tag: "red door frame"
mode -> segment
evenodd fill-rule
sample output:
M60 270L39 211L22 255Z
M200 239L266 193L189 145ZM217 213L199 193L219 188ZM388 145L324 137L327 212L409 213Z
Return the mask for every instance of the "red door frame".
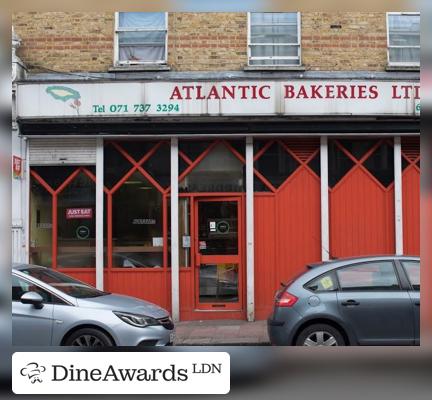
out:
M245 245L244 236L244 196L240 195L234 195L231 193L217 193L205 196L199 195L193 198L193 213L191 212L192 221L191 222L191 229L193 248L193 256L192 260L194 286L194 303L196 311L209 310L216 312L219 311L240 311L244 309L244 283L245 279L244 256L244 249ZM215 255L201 256L199 253L198 237L199 233L198 223L199 219L198 210L198 202L217 202L228 201L237 202L237 206L238 254L236 255ZM217 305L204 303L199 303L199 270L201 262L206 263L229 263L238 264L238 302L234 303L217 303Z

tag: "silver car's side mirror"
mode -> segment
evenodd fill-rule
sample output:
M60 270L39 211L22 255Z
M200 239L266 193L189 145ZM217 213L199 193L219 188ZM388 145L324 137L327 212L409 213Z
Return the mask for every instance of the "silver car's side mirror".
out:
M32 304L36 309L40 309L43 308L43 299L42 297L39 293L31 291L23 294L20 299L22 304Z

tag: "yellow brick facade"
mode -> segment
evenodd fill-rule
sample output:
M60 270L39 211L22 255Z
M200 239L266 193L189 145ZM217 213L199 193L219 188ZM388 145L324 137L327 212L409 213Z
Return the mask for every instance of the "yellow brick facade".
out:
M99 13L69 12L21 12L13 15L12 22L16 32L23 41L18 54L31 70L36 71L50 70L64 72L106 72L113 67L114 29L114 14L109 12ZM386 37L386 13L349 12L345 13L306 12L301 14L301 40L302 64L306 70L339 71L384 71L387 64ZM168 24L168 65L172 71L242 71L247 64L247 13L169 13Z

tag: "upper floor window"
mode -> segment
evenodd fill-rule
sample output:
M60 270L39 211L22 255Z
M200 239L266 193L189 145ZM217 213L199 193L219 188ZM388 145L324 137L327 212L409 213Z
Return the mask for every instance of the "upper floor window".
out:
M396 13L392 12L387 14L388 48L388 61L390 66L420 66L420 13Z
M162 64L166 63L167 55L167 13L161 12L116 12L115 43L115 64L120 65L143 64Z
M285 66L283 65L295 66L299 66L301 62L300 51L300 13L295 12L287 13L270 13L272 12L256 13L249 13L248 40L248 55L249 65L269 66L274 65Z

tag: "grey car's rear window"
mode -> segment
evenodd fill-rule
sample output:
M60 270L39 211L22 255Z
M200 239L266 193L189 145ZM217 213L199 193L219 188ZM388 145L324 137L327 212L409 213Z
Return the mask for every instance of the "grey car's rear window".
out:
M336 279L333 271L322 275L316 278L304 285L305 288L311 291L316 292L320 292L335 291L338 287Z
M100 291L80 281L74 279L66 275L50 269L45 268L29 267L31 268L21 269L21 272L37 279L57 289L66 294L76 298L89 298L102 296L108 294L108 293Z

